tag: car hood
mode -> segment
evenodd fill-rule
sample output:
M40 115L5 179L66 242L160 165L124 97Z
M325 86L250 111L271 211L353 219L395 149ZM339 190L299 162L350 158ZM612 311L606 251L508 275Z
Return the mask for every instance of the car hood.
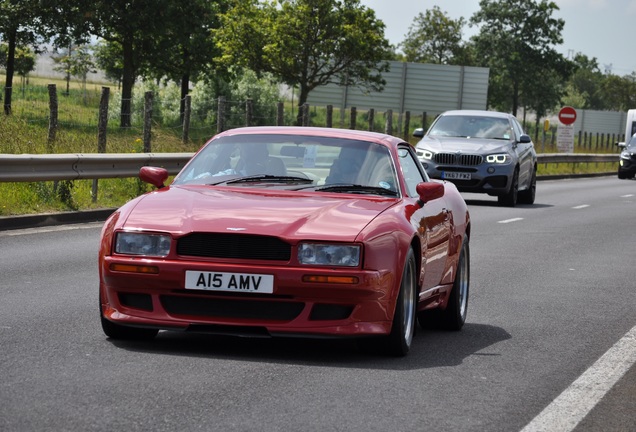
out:
M353 241L363 228L379 214L396 202L395 198L386 198L371 196L353 197L349 195L326 193L301 193L297 192L231 188L218 188L206 186L180 186L162 189L143 196L122 213L124 220L122 228L171 232L178 236L193 232L239 232L249 234L273 236L290 239L305 239L345 241Z
M508 152L510 149L510 143L506 141L490 139L447 137L425 137L415 146L418 148L425 148L436 153L444 152L447 153L454 153L458 152L476 154L492 154L498 152Z

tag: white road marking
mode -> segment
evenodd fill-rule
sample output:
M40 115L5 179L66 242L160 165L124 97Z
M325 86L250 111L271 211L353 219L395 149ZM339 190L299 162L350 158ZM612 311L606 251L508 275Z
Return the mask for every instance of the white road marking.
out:
M635 195L633 194L625 194L627 195L622 195L621 198L627 198L632 197Z
M527 425L520 432L537 432L541 431L562 432L571 432L597 404L606 394L625 374L636 362L636 326L630 330L588 369Z
M510 219L498 221L498 223L504 224L508 223L515 222L523 220L523 218L512 218Z
M583 204L585 205L581 205L573 207L573 209L581 209L589 207L591 205Z

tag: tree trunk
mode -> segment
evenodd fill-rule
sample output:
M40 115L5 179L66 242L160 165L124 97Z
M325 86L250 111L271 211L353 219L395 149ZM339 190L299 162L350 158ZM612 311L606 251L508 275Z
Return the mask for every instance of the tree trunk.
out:
M133 49L132 42L128 41L122 42L123 54L122 92L121 107L120 126L122 128L129 128L131 125L132 92L135 79L135 70Z
M298 112L296 122L296 126L303 126L303 113L304 105L307 101L310 90L305 84L301 84L299 90L298 107Z

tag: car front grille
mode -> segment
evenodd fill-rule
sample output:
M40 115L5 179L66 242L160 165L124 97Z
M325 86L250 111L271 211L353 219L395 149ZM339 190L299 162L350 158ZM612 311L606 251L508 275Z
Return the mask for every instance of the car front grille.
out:
M291 256L291 245L275 237L251 235L247 234L205 233L193 233L179 239L177 243L177 254L182 255L215 258L221 258L282 261L289 261Z
M446 165L452 165L475 166L481 164L483 161L483 157L480 155L465 154L447 153L439 153L435 155L434 159L436 163Z

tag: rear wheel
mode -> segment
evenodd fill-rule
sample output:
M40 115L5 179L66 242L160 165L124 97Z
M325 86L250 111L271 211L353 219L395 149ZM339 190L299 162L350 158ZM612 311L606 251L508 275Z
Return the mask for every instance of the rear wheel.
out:
M512 207L516 206L517 202L518 195L519 177L518 169L515 169L511 180L511 184L509 189L507 193L503 195L498 196L498 201L499 205L505 206Z
M107 336L112 339L123 340L147 340L152 339L157 335L158 331L157 329L151 329L123 326L112 322L105 318L103 314L102 307L100 301L99 309L102 329Z
M413 250L409 248L403 271L400 289L396 305L391 332L387 340L387 348L389 353L396 356L404 356L409 352L413 339L415 331L417 287L416 276L416 262Z

